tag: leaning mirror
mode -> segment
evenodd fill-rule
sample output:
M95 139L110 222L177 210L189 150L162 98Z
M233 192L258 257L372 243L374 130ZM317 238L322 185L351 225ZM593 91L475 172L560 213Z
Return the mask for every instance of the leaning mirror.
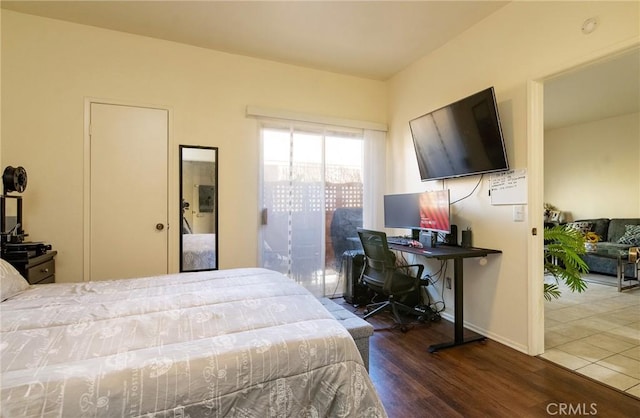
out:
M218 268L217 243L218 210L217 165L218 154L217 148L211 147L192 146L180 145L180 212L181 216L180 253L180 272L192 271L213 270Z

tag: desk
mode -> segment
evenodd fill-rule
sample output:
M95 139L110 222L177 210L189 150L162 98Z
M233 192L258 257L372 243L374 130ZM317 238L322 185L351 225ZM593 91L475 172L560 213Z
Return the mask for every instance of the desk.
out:
M440 245L432 248L416 248L394 244L388 244L391 250L399 251L441 260L453 260L454 264L454 327L454 341L432 345L427 350L432 353L438 350L456 346L476 341L484 340L487 337L481 336L466 339L464 337L463 302L463 259L468 258L484 257L490 254L497 254L502 252L498 250L479 248L465 248L461 247Z

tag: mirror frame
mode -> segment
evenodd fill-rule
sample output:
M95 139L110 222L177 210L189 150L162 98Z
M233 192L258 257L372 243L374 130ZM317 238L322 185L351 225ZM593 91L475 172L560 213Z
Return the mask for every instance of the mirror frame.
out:
M218 147L214 147L191 145L179 145L179 212L178 210L179 217L178 221L179 229L179 272L190 272L203 271L218 270L219 262L219 253L218 238L219 234L218 227L218 197L219 193L218 188L218 174L219 154ZM183 186L183 155L185 149L191 149L212 150L214 153L214 184L212 185L214 189L213 210L213 226L215 233L214 243L215 263L212 268L185 270L183 252L183 202L184 193Z

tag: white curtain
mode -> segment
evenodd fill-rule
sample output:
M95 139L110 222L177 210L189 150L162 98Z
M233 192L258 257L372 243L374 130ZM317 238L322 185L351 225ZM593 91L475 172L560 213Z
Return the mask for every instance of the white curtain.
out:
M364 187L363 196L364 200L363 211L363 227L373 229L379 229L383 227L383 197L386 181L386 132L377 130L372 130L364 129L364 162L363 166L364 174Z

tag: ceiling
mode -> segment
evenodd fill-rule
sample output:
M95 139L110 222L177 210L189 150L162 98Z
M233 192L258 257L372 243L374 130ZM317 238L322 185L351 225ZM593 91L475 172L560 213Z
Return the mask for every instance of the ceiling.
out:
M450 41L475 24L506 5L509 1L292 1L160 1L148 0L126 1L1 1L1 8L62 20L197 46L204 48L378 80L386 80L419 59ZM639 55L637 50L631 54L584 68L545 82L545 128L550 129L596 119L640 111L640 85Z
M417 60L451 40L467 29L508 3L504 1L188 1L3 1L1 7L11 10L197 46L237 54L374 79L385 80Z
M640 112L640 49L636 49L617 56L573 71L544 82L544 111L545 129L552 129L625 114Z

